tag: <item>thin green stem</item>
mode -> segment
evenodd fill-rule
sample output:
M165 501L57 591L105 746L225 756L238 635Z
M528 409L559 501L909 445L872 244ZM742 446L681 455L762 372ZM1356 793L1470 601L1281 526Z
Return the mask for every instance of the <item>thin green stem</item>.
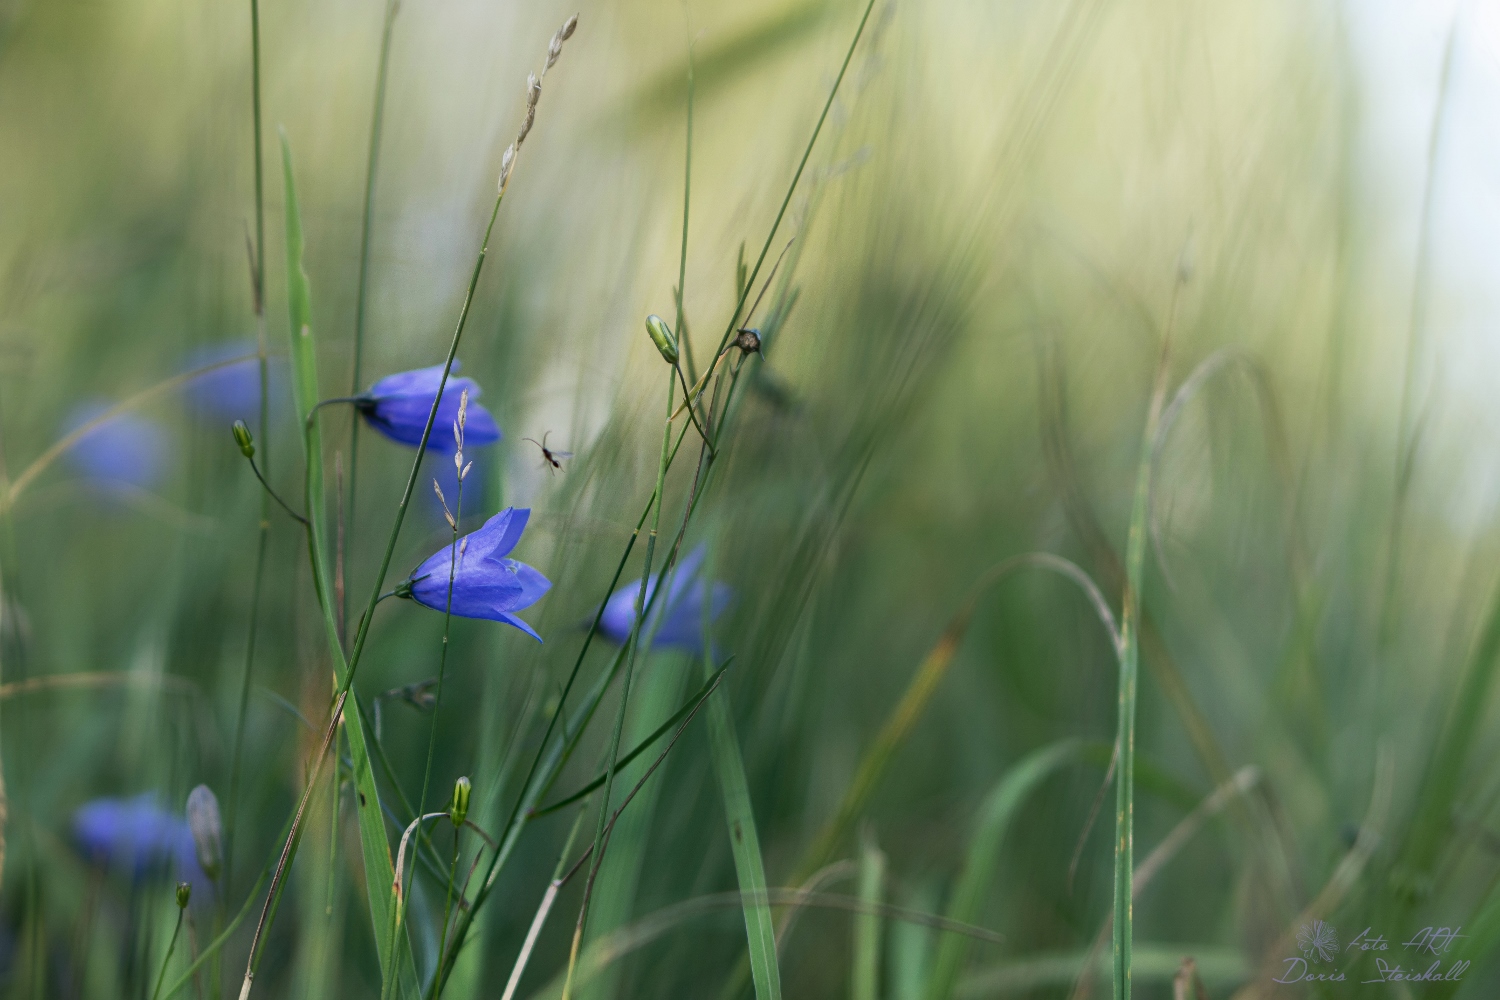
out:
M393 30L400 0L388 0L385 15L374 94L361 229L360 263L357 286L351 385L350 395L360 394L363 378L362 371L368 284L376 184ZM352 551L352 540L355 523L359 421L354 419L350 428L348 495L346 507L346 537L350 543L344 552ZM348 623L347 591L343 597L340 622ZM343 572L347 579L347 556Z
M258 0L251 0L252 114L254 165L255 244L252 250L252 301L257 327L258 390L260 407L258 425L262 462L269 471L269 401L266 323L264 309L264 198L260 69L260 33ZM230 762L221 904L231 893L239 799L239 779L255 651L263 581L268 549L270 497L264 492L261 497L256 560L252 580L251 604L234 741ZM214 995L219 995L218 957L215 958Z
M458 526L461 522L463 479L460 469L452 526L452 536L450 544L450 568L445 607L443 632L437 685L435 693L423 781L418 800L417 816L424 814L433 766L446 668L446 662L450 641L451 611L459 544ZM397 919L398 925L402 922L409 904L411 893L403 895L401 915ZM435 985L441 981L441 962L433 980ZM444 933L446 938L448 916L445 908ZM460 438L458 456L462 458L462 443ZM455 829L455 862L456 866L457 833ZM449 888L451 894L452 877L450 873Z
M688 245L691 192L693 136L694 74L691 39L689 38L687 49L687 63L688 67L684 181L683 219L679 266L679 277L676 289L676 319L675 328L683 349L690 356L685 320L685 274Z
M249 465L262 486L264 494L277 502L285 512L305 528L309 526L308 518L294 510L270 485L252 457L248 459Z
M169 964L182 926L185 908L179 907L173 933L170 939L168 948L164 957L152 994L152 1000L158 1000Z
M672 415L676 384L673 371L669 371L666 413L655 490L656 502L652 528L648 535L643 571L635 604L636 614L632 623L618 709L609 745L603 794L593 843L597 847L602 845L609 816L609 804L618 767L619 748L628 707L629 694L647 606L647 593L662 510L665 504L664 485L671 445ZM585 929L592 888L596 880L603 854L603 850L594 850L574 937L573 954L570 958L568 975L563 992L563 1000L568 1000L579 942Z
M808 144L804 151L755 264L747 280L715 353L722 353L737 329L740 313L743 309L750 290L754 285L802 175L846 73L874 6L876 0L869 0L814 129Z
M440 936L438 955L445 956L451 914L459 851L459 839L460 829L455 825L452 857L447 884ZM434 981L430 995L435 1000L441 995L444 963L440 960L434 973Z

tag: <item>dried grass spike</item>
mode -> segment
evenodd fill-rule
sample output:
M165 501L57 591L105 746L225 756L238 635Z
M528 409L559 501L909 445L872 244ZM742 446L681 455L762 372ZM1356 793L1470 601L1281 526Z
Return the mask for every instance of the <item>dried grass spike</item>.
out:
M498 185L499 189L503 192L514 164L516 145L512 142L503 153Z

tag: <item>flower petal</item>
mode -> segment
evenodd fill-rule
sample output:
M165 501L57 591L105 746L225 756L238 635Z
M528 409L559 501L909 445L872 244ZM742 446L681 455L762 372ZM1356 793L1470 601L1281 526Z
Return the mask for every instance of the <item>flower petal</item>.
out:
M510 610L521 610L533 604L550 590L551 582L540 572L527 564L505 558L502 562L510 569L521 586L521 591L515 599Z
M508 555L519 541L529 520L530 508L506 508L492 517L471 536L469 552L481 559L496 559Z
M511 625L519 629L535 639L539 642L543 642L541 636L524 621L512 614L506 613L502 613L496 616L495 620Z

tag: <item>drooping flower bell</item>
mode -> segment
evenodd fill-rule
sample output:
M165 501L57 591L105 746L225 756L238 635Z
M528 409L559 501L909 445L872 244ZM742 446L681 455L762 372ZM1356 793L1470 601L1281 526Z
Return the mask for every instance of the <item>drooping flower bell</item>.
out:
M86 431L68 450L69 462L98 486L111 491L147 490L157 485L166 470L168 449L167 435L159 424L138 414L126 412L111 417ZM112 407L108 403L93 401L76 406L64 424L64 433L71 433L97 420Z
M674 648L700 655L703 649L705 605L710 623L721 615L732 599L732 590L726 583L716 582L711 585L700 577L706 548L700 544L668 571L668 590L656 603L641 630L643 638L650 636L654 649ZM600 622L600 632L619 645L625 643L639 613L640 579L618 589L607 601ZM646 587L646 602L649 607L664 574L658 574Z
M442 382L443 366L439 365L388 376L377 382L353 404L372 428L393 441L414 447L419 446L439 386ZM481 391L473 380L449 373L427 447L435 451L449 453L455 446L447 430L456 420L462 395L466 390L469 398L466 444L481 446L500 441L502 435L491 414L475 402ZM451 369L454 374L459 370L460 364L456 358Z
M514 613L532 605L550 589L551 583L535 568L507 557L521 538L531 510L507 508L490 518L481 528L459 539L457 545L446 545L422 563L396 589L396 594L441 613L449 608L449 578L452 571L452 615L504 622L541 641L541 637ZM469 419L473 424L472 404Z

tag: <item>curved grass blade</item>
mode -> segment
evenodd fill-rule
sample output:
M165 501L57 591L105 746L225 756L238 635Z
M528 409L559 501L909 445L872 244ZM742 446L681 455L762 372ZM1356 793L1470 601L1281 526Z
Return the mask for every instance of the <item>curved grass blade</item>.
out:
M973 923L993 879L1002 844L1019 808L1038 785L1060 767L1081 758L1085 744L1070 738L1033 751L1010 768L987 796L980 810L980 819L971 837L963 870L947 908L946 917L954 922ZM926 995L929 1000L947 1000L952 997L967 950L968 940L949 935L940 944Z
M1104 972L1107 966L1085 949L1062 953L1042 953L1009 960L976 973L961 981L957 990L957 997L968 998L1035 995L1040 991L1064 985L1086 971ZM1222 989L1244 983L1253 972L1238 948L1177 944L1138 944L1134 954L1136 978L1146 982L1169 983L1178 972L1184 953L1192 953L1200 979Z

